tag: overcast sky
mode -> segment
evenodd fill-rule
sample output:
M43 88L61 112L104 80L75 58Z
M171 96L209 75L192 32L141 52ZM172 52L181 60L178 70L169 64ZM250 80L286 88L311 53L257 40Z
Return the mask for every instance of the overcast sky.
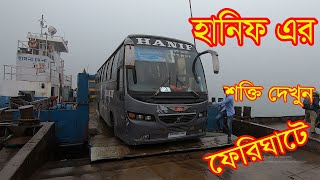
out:
M1 0L0 5L0 48L1 55L0 64L15 64L17 40L25 40L27 32L40 32L39 20L43 14L48 24L55 27L58 31L58 35L64 36L69 42L69 53L62 56L65 61L66 71L75 76L85 68L89 68L89 73L95 73L98 68L128 34L149 34L166 36L193 42L193 37L191 31L191 26L188 21L190 14L188 0L136 0L132 1L126 0L57 0L53 1L27 0ZM292 105L290 97L288 104L283 103L281 98L277 103L270 103L267 98L269 86L282 85L296 86L299 82L302 85L319 87L318 74L320 55L320 44L319 23L315 28L315 46L301 45L295 47L288 42L281 42L275 38L274 25L290 17L320 17L320 0L254 0L236 0L232 1L218 0L192 0L193 17L208 17L223 8L228 7L238 11L242 17L267 17L272 21L268 27L269 33L262 40L262 45L258 47L253 44L252 40L246 38L244 47L239 47L234 39L228 39L225 46L212 48L220 54L221 70L219 75L213 75L212 66L208 57L203 58L209 91L209 96L222 97L221 85L233 85L244 79L248 79L257 85L265 86L263 97L254 102L235 103L241 106L245 105L252 106L254 116L268 116L273 115L277 116L303 114L302 108ZM202 51L211 48L200 41L197 41L197 50Z

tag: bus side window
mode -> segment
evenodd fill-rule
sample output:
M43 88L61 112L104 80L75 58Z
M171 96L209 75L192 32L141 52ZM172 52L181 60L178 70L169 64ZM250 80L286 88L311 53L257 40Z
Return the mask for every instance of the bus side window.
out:
M107 68L108 70L109 62L111 61L108 61L105 66L103 73L104 81L105 81L109 80L107 79L108 75Z
M123 66L124 58L124 46L122 46L119 51L119 58L117 67L119 67Z
M98 71L96 75L95 80L97 84L99 83L100 71Z
M116 79L117 77L117 68L119 57L120 51L118 51L115 56L112 66L112 70L111 75L112 76L111 79Z
M103 78L104 78L103 74L105 67L104 65L101 71L100 80L101 84L104 80Z
M115 56L112 56L109 61L107 70L107 74L108 76L107 75L108 79L107 77L108 80L111 79L112 65L114 57Z

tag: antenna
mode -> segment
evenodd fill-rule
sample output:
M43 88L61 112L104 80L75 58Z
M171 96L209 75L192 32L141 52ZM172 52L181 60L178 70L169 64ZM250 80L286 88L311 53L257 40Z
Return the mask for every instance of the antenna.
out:
M47 25L43 24L47 21L44 20L43 14L42 17L39 21L40 21L41 33L42 36L43 32L43 28L47 28Z
M193 18L192 11L191 0L189 0L189 5L191 18ZM194 37L193 36L194 41L194 45L196 49L196 42Z

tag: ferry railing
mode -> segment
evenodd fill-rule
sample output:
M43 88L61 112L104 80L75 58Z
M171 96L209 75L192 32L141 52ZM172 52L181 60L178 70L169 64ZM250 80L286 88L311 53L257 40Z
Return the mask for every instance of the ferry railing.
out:
M63 37L59 36L55 36L49 35L38 33L33 33L29 32L28 35L28 37L33 38L39 38L37 37L44 38L49 38L54 40L63 42L66 46L67 48L68 41L66 41Z
M35 55L46 56L50 58L50 59L54 61L54 56L52 55L51 54L48 48L46 47L45 49L41 48L33 48L29 47L28 42L29 41L22 41L18 40L18 53L29 54ZM41 51L42 53L42 54L40 53Z
M54 82L59 83L59 73L55 73L54 69L45 68L41 68L24 66L7 65L3 65L3 80L17 80L17 76L30 76L33 78L22 79L21 81L39 82L43 81L42 78L36 78L39 77L49 77L49 81L44 81L47 82ZM17 69L20 68L35 70L31 73L21 73L17 72ZM52 73L53 71L53 74L41 74L43 70L47 70ZM39 79L41 80L38 80Z

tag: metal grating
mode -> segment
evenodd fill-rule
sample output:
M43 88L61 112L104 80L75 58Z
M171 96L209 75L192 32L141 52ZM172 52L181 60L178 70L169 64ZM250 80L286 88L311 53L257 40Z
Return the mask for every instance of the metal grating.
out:
M195 120L196 114L194 113L192 114L185 114L169 115L159 116L160 121L161 121L167 124L176 124L189 122L193 120L194 118Z

